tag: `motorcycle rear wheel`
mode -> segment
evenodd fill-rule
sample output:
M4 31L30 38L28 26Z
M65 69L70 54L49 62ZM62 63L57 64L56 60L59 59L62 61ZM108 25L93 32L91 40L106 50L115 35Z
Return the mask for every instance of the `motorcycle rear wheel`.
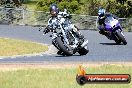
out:
M88 47L86 48L82 47L84 48L79 49L78 53L81 55L86 55L89 51Z

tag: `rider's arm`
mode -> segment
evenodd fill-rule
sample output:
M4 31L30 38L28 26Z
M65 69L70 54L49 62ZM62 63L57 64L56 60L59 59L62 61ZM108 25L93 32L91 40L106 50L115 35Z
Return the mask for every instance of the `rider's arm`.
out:
M48 21L48 25L47 26L50 30L54 29L55 24L54 24L56 20L55 18L51 17L50 17Z
M44 30L43 33L45 34L49 32L50 32L50 31L52 27L52 17L50 17L48 21L48 25L47 26Z
M52 17L50 17L48 21L48 26L52 26Z
M104 19L99 19L98 17L97 23L97 27L99 30L103 30L104 28L104 21L105 17Z
M68 18L71 19L72 17L70 14L65 11L63 12L59 12L58 15L60 17Z

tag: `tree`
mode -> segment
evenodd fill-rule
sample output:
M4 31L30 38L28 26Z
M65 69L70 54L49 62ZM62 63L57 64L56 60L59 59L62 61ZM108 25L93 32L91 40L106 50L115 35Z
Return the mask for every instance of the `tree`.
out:
M12 0L17 7L22 5L22 1L21 3L22 0Z
M0 0L0 5L3 5L5 2L5 0Z
M132 6L132 1L128 1L127 3L131 8Z
M124 5L124 3L128 0L116 0L117 3L120 3Z
M96 0L91 0L89 3L89 15L95 15L93 16L97 15L98 9L101 5L100 2L99 2Z

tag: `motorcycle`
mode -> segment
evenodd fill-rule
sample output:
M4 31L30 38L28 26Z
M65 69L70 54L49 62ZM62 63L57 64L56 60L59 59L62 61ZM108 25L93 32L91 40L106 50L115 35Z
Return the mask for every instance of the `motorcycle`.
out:
M55 24L51 26L53 27L47 26L44 30L44 34L49 33L47 32L52 32L52 36L51 34L52 39L52 43L61 53L62 51L61 55L66 56L70 56L76 53L77 52L81 55L86 55L89 51L87 44L88 46L88 40L84 40L81 44L79 41L79 38L75 37L77 36L73 34L75 33L72 33L72 31L68 31L64 29L64 27L65 25L60 23L58 19L57 21L57 25Z
M118 20L116 19L111 15L110 15L108 16L107 16L104 23L105 23L105 32L107 33L106 37L111 40L113 40L117 43L115 44L119 44L123 43L125 46L127 43L127 42L124 35L123 30Z

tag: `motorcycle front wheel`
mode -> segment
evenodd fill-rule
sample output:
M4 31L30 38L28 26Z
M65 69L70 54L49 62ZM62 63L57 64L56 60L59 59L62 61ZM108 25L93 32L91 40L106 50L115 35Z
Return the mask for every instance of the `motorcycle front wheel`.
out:
M55 40L60 50L61 51L65 54L63 55L69 56L73 55L73 51L71 47L69 46L64 45L64 44L61 37L57 37Z
M123 35L122 31L117 31L116 34L119 39L119 41L123 42L124 46L125 44L126 46L127 42L124 36Z

